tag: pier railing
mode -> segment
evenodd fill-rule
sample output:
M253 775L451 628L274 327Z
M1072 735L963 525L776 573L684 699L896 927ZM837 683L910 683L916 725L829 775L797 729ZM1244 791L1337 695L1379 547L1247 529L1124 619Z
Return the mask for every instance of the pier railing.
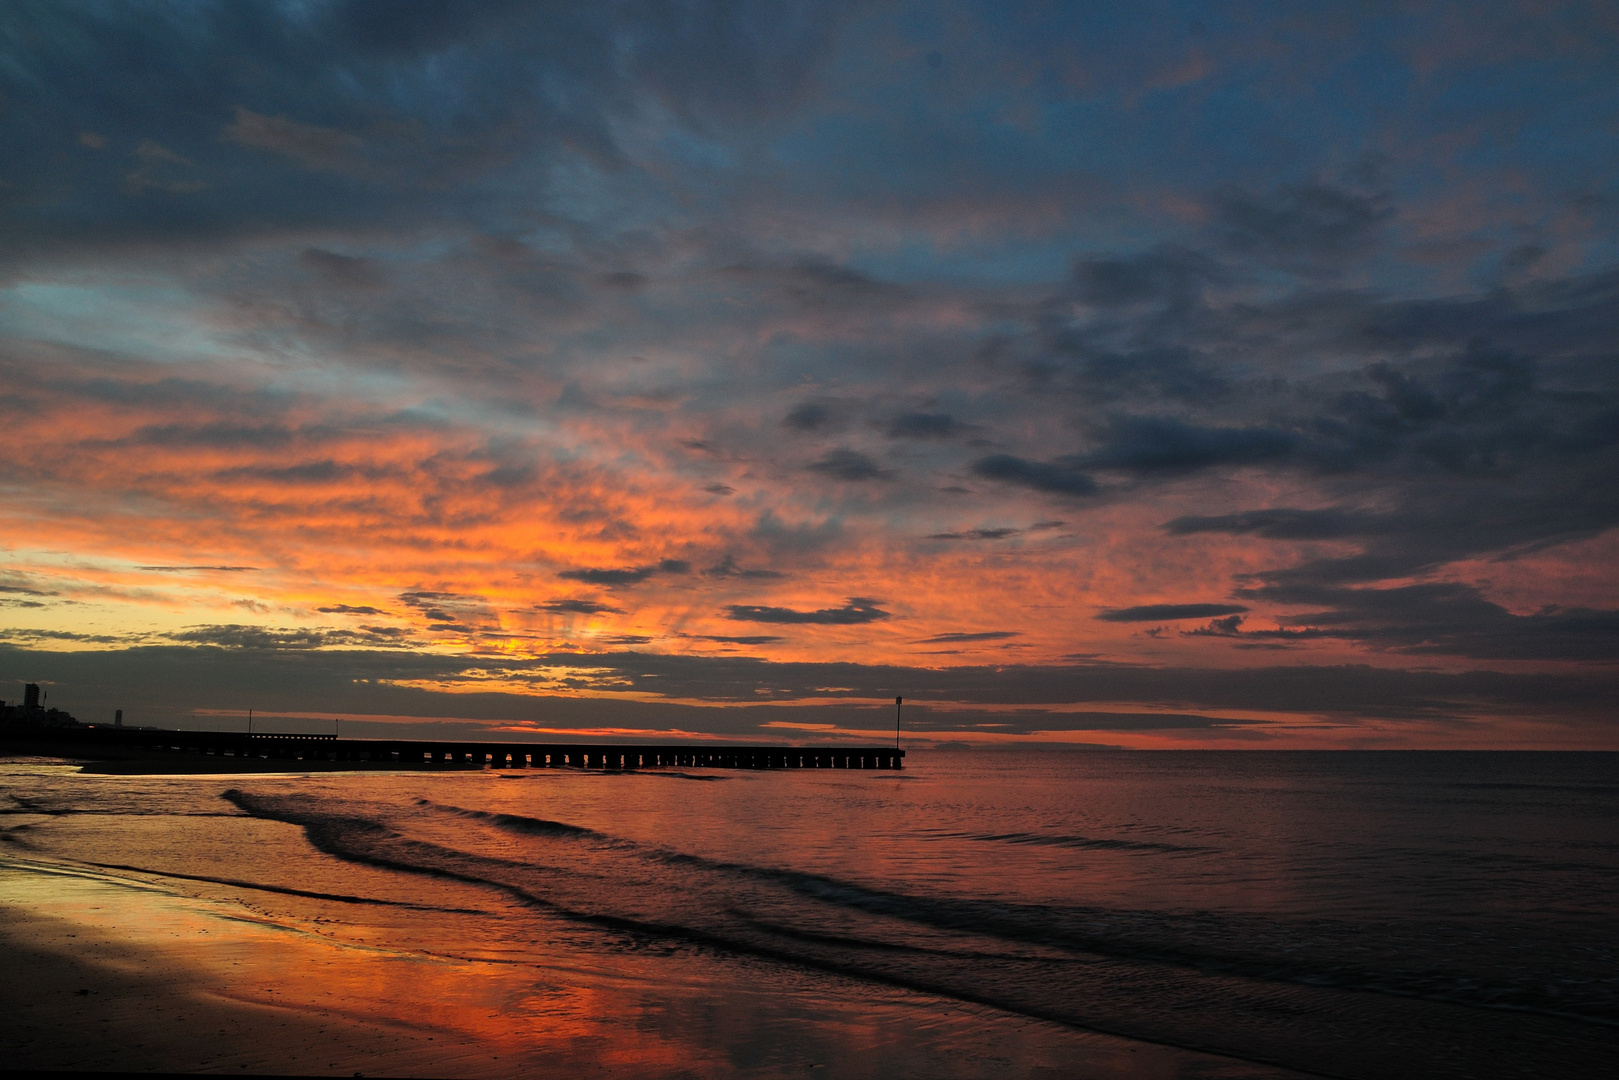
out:
M35 738L19 728L3 732L6 740L43 741L143 754L197 754L289 762L307 761L428 768L570 768L623 770L668 767L746 769L900 769L906 751L892 747L745 745L722 743L538 743L514 741L457 740L351 739L332 735L181 731L96 727L40 730Z

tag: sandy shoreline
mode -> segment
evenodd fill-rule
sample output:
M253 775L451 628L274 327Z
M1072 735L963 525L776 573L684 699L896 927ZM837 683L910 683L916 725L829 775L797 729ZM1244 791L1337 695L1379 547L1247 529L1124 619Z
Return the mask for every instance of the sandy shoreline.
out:
M740 972L733 1013L714 1013L696 986L650 986L594 971L483 965L359 948L229 914L228 905L167 891L154 881L7 856L0 863L0 1014L8 1018L0 1042L8 1068L84 1072L121 1071L329 1076L488 1077L606 1075L640 1077L770 1076L851 1077L998 1075L1091 1078L1282 1077L1294 1074L1155 1045L1075 1031L964 1005L938 1030L920 1030L903 1002L854 1003L842 1014L804 1015L770 985L749 991L750 973Z
M1104 1035L928 994L700 948L671 949L549 919L498 890L445 886L389 869L328 859L295 826L214 810L228 777L144 781L82 775L76 761L12 762L16 777L51 776L106 793L107 814L88 799L16 798L0 826L0 982L0 1057L9 1067L44 1070L425 1077L573 1076L605 1073L630 1077L933 1077L954 1080L1000 1075L1155 1080L1278 1077L1296 1074L1173 1047ZM290 792L335 779L291 776L264 781ZM188 757L215 774L233 758Z
M452 1030L356 1017L298 1002L282 1007L253 997L272 997L278 989L259 972L242 972L242 958L268 930L187 910L185 902L87 878L51 876L47 883L18 880L25 872L0 868L0 963L8 977L0 982L0 1009L7 1018L4 1046L7 1068L76 1071L230 1072L235 1074L440 1076L467 1077L516 1075L524 1071L521 1061L500 1062L500 1051ZM167 935L175 944L170 952L154 940Z

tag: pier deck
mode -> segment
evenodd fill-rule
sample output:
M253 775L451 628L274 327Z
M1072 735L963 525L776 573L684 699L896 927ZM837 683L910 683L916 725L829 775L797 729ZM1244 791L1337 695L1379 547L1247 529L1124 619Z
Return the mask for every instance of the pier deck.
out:
M91 754L148 755L188 754L287 762L294 770L298 761L348 763L354 767L471 768L570 768L627 770L667 767L743 769L900 769L906 751L892 747L749 745L695 742L671 743L546 743L476 740L347 739L329 735L175 731L94 727L71 729L11 729L0 734L4 744L51 744L55 753L79 748Z

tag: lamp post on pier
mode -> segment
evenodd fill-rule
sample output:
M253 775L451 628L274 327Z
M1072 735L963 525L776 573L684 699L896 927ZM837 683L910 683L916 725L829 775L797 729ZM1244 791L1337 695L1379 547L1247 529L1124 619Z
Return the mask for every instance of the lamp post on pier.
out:
M901 709L903 702L903 698L897 695L895 700L896 708L896 730L895 747L897 752L900 748L900 735Z

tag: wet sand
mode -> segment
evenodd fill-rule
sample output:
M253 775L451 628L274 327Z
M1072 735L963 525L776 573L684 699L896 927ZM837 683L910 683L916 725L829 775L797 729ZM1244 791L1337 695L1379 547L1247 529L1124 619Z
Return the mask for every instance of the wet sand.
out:
M1179 1050L1077 1031L964 1005L930 1031L900 994L805 1015L770 977L743 971L725 1001L716 1004L697 985L652 985L599 969L482 964L345 944L236 914L219 900L171 892L155 879L116 875L18 856L0 862L0 1014L7 1017L2 1043L8 1069L420 1077L617 1076L644 1077L768 1076L883 1077L896 1075L1180 1078L1294 1075Z
M0 966L8 975L0 984L0 1014L6 1016L4 1047L7 1069L94 1071L229 1072L237 1074L442 1076L465 1077L517 1075L522 1062L501 1062L497 1050L455 1031L355 1017L297 1000L283 1007L253 998L273 997L280 989L243 971L240 954L251 950L255 930L177 908L164 912L165 898L135 894L89 880L54 878L48 900L10 873L0 896ZM158 936L174 941L172 954L153 944ZM71 917L44 914L53 908Z
M772 976L743 970L722 1002L693 985L653 985L599 969L481 964L362 948L232 914L216 901L168 892L159 883L22 858L4 858L0 870L0 1012L7 1018L0 1047L11 1069L406 1077L490 1077L605 1075L636 1077L755 1077L1025 1076L1156 1080L1274 1078L1298 1074L1155 1045L1073 1030L965 1004L923 1024L903 993L805 1014Z

